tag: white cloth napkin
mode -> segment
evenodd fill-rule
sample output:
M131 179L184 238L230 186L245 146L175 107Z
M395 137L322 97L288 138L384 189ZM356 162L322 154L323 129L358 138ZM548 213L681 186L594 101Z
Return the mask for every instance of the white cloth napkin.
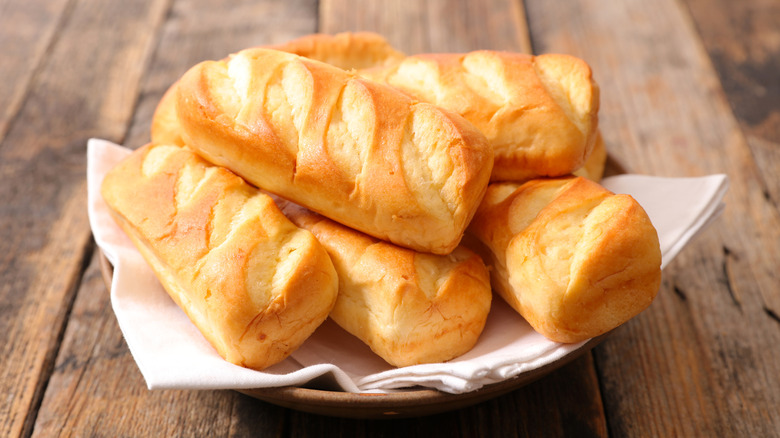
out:
M561 344L552 342L533 331L529 325L500 299L495 299L484 331L475 347L468 353L450 362L393 368L375 355L361 342L327 320L291 357L261 372L243 368L224 361L168 296L133 245L111 218L100 194L100 185L105 173L128 154L130 150L103 140L91 139L88 144L88 210L90 223L96 242L114 267L111 289L111 302L119 324L131 352L150 389L233 389L290 386L302 386L316 378L327 380L348 392L388 392L412 386L428 387L451 393L463 393L511 378L551 363L572 353L584 344ZM695 178L666 178L631 175L622 175L603 180L602 184L612 192L632 194L645 209L659 232L664 266L668 265L690 239L716 216L723 208L722 200L729 184L724 174Z

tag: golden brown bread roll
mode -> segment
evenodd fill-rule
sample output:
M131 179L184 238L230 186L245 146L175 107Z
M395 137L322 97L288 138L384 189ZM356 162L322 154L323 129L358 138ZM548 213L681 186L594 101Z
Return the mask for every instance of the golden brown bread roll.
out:
M390 87L378 84L327 64L278 51L265 49L248 49L231 56L228 60L204 62L190 69L177 84L177 116L185 143L211 162L228 168L253 184L373 236L419 251L446 254L455 248L485 191L493 161L492 150L481 133L464 119L430 104L417 102Z
M656 231L642 207L630 196L611 193L597 184L582 177L533 180L522 185L506 183L491 185L468 231L486 248L475 248L489 260L493 288L540 333L549 339L560 342L577 342L600 335L620 325L646 308L655 297L661 281L661 254Z
M587 178L595 182L600 182L604 176L608 154L606 148L601 132L597 131L595 144L591 153L582 167L574 171L573 175Z
M484 327L490 308L492 296L488 271L480 257L463 246L459 246L450 255L436 255L418 252L381 241L332 221L295 204L278 201L283 212L297 225L312 232L329 252L339 277L339 291L336 304L330 315L337 324L367 344L375 353L394 366L406 366L424 363L444 362L464 354L475 345Z
M523 181L532 176L560 176L571 172L598 182L603 175L606 153L603 141L596 129L599 101L598 88L586 63L576 57L549 54L532 57L526 55L486 51L462 55L422 54L405 59L405 55L395 49L380 35L368 32L345 33L335 35L317 34L305 36L270 48L289 52L328 63L343 69L359 69L367 77L384 81L418 98L457 112L479 127L497 147L493 180ZM492 93L489 79L482 84L469 75L504 77L505 94L515 98L507 99L500 110L490 104ZM514 165L526 155L538 165L552 170L541 172L518 171ZM550 117L533 119L527 115L519 117L524 108L538 107L530 99L544 98L537 102ZM507 132L506 127L523 132L533 140L519 141L516 132ZM557 161L569 160L555 168L544 161L548 155ZM538 151L526 153L523 149L529 144ZM517 68L518 72L501 73L503 68ZM587 156L583 163L578 153ZM526 78L516 81L518 73ZM496 58L489 63L482 58ZM538 71L530 72L532 63ZM474 102L464 103L461 99L469 99ZM587 151L592 141L592 152ZM529 99L521 100L528 93Z
M405 55L391 46L383 36L370 32L345 32L332 35L326 34L314 34L301 37L282 44L269 46L267 48L291 53L311 59L327 63L344 70L361 69L393 65L403 60Z
M165 145L148 145L136 151L108 173L102 185L102 194L117 222L132 240L157 275L165 289L222 357L234 364L257 369L263 369L286 358L323 322L334 305L337 291L337 277L328 255L312 234L293 225L279 210L270 198L225 169L210 165L185 148Z
M561 55L541 55L533 58L527 55L485 51L465 55L441 54L416 55L407 59L378 34L367 32L345 33L335 35L317 34L304 36L286 43L268 47L325 62L346 70L359 68L364 76L388 83L420 99L428 100L458 112L480 127L493 133L490 139L493 144L503 142L508 145L494 155L498 162L494 167L492 180L524 181L533 176L556 176L571 173L597 181L602 178L607 154L599 132L587 126L597 125L598 89L586 64L577 58ZM523 100L508 99L500 111L490 104L490 88L473 86L475 79L469 79L470 72L454 61L465 56L475 57L478 53L510 59L515 58L554 65L547 70L571 66L573 79L569 85L560 85L571 94L583 93L589 99L577 109L567 111L563 102L554 102L553 86L548 84L549 90L531 90L545 98L541 101L552 120L559 119L556 125L545 118L519 117L519 105L534 106ZM175 119L175 99L170 89L164 96L155 114L152 126L152 141L179 144L183 142L178 131L170 129L168 123ZM516 163L528 159L551 170L554 166L546 162L546 153L557 162L569 160L553 170L539 172L520 169ZM541 80L523 80L506 89L520 95L525 87L538 87ZM590 119L576 126L585 129L581 136L571 129L575 126L567 120L578 112L584 113L581 117ZM498 63L487 63L481 67L483 76L490 73L490 68L497 70L511 64L503 61ZM503 126L527 132L524 136L509 136ZM564 81L566 75L559 72L558 77L551 73L548 82ZM528 62L514 63L530 75ZM417 68L430 71L437 70L435 75L414 73ZM528 153L523 149L530 143L537 151ZM403 69L397 65L405 60L405 64L413 64ZM517 141L515 139L532 136L533 140ZM586 155L584 162L579 162L578 153ZM415 82L426 76L428 82ZM592 149L588 153L588 144L592 140ZM437 78L446 77L446 82ZM537 98L529 94L529 99ZM567 129L559 129L562 124Z
M599 88L593 79L590 67L582 60L569 55L548 54L536 56L514 53L482 50L464 54L423 54L407 57L400 64L360 71L362 75L374 80L386 83L414 97L460 114L483 132L494 149L495 161L491 181L521 181L536 177L566 175L583 166L593 147L596 137L599 102Z
M184 140L181 136L181 130L176 113L176 99L177 97L175 88L178 83L174 83L164 94L157 106L153 115L151 126L151 142L158 144L165 144L181 146L185 146Z

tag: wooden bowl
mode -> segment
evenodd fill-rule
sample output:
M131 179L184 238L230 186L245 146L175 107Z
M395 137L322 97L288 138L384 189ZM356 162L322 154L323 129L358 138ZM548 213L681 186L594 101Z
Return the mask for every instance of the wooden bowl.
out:
M305 387L285 387L242 389L236 391L257 399L280 406L304 412L337 417L371 419L417 417L435 414L470 406L510 392L536 380L578 358L600 343L609 334L605 334L591 340L562 358L541 367L524 372L517 376L505 381L485 386L477 390L461 394L452 394L426 388L413 388L385 394L367 393L355 393L326 389L329 385L325 382L314 381ZM113 273L113 267L101 251L100 260L100 268L106 286L110 290Z

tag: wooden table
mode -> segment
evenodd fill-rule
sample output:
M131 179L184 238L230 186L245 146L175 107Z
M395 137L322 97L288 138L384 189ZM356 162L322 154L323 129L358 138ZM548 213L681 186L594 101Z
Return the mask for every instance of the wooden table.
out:
M780 75L780 3L775 0L628 0L612 2L590 0L364 1L356 5L343 0L216 1L210 0L0 0L0 301L0 395L0 436L284 436L564 436L780 436ZM633 173L687 177L726 172L731 182L724 216L698 236L665 271L660 292L652 307L617 330L590 354L534 383L481 404L428 417L391 420L349 420L302 413L262 402L233 391L148 391L116 325L86 215L85 146L89 137L101 137L136 148L148 140L151 114L163 91L190 66L249 46L283 42L305 33L376 30L406 53L501 49L539 53L560 52L578 55L590 63L601 86L601 125L611 157Z

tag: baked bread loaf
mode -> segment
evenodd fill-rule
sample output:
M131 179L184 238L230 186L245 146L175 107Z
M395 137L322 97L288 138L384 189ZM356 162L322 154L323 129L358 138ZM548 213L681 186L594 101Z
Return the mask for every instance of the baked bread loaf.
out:
M390 364L398 367L426 363L444 362L464 354L475 345L483 329L490 309L492 296L488 271L480 257L463 246L458 246L450 255L436 255L418 252L381 241L332 221L295 204L278 201L281 209L296 225L312 232L327 250L333 262L339 278L338 298L330 316L338 325L364 342L378 355Z
M308 35L283 44L268 47L328 63L345 70L358 69L363 76L388 83L417 98L442 105L461 114L486 132L493 146L495 159L492 180L523 181L535 176L558 176L570 173L598 181L602 178L606 159L604 143L597 129L598 89L585 62L566 55L541 55L533 58L527 55L485 51L465 55L443 54L416 55L407 59L378 34L368 32L346 33L333 35L319 34ZM463 63L466 56L475 57L480 55L523 60L519 64L526 75L538 73L529 71L529 60L550 66L547 70L571 68L573 81L560 87L567 93L583 92L585 101L572 109L567 107L565 92L555 94L555 81L566 81L565 73L549 74L547 89L539 89L542 79L518 81L511 86L504 85L508 92L524 97L524 86L546 98L539 102L555 124L542 117L519 116L523 109L537 106L527 103L538 96L528 95L526 100L507 98L500 110L496 108L501 102L485 105L496 98L488 87L473 86L477 81ZM152 125L152 142L183 144L179 131L171 128L170 122L175 121L175 95L169 88L158 106ZM493 71L510 81L512 73L501 73L500 69L512 65L508 60L484 64L480 74L484 76ZM528 160L538 169L549 169L536 171L521 168L521 164ZM520 136L506 134L505 126L527 133ZM570 119L579 114L582 123L570 123ZM428 82L417 82L422 76ZM586 156L583 162L578 154ZM417 68L425 71L418 75Z
M581 177L532 180L522 185L505 183L491 185L468 231L485 247L475 249L483 254L490 268L493 288L540 333L553 341L569 343L582 341L610 331L645 309L654 299L661 282L661 255L657 233L646 213L636 201L628 195L614 194L593 182Z
M315 34L303 36L285 43L265 47L291 53L311 59L327 63L344 70L362 69L394 65L402 61L405 55L391 46L385 38L378 34L370 32L345 32L332 35L328 34Z
M423 54L407 57L400 64L360 71L361 75L376 81L384 82L419 100L431 103L459 114L476 126L487 138L494 150L495 160L491 181L522 181L541 176L559 176L566 175L583 166L594 146L598 122L599 89L586 62L573 56L554 54L534 56L516 53L489 51L477 51L465 54Z
M264 46L268 48L283 51L330 64L344 70L351 70L390 66L398 63L406 56L392 47L381 35L370 32L345 32L333 35L325 34L313 34L300 37L283 44ZM163 95L154 113L151 126L151 139L153 143L165 144L184 145L176 117L176 82Z
M293 225L279 210L269 196L261 193L227 170L207 163L185 148L167 145L149 145L137 150L107 174L102 185L102 194L117 222L130 238L152 268L171 297L226 361L249 368L262 369L281 361L302 344L327 317L335 302L338 280L329 256L312 234Z
M324 63L270 49L248 49L231 56L228 60L203 62L190 69L177 84L177 117L185 143L212 163L226 167L256 186L291 200L341 223L376 237L419 251L446 254L456 247L486 188L493 162L493 151L482 134L462 117L427 103L416 102L395 89L371 81Z

